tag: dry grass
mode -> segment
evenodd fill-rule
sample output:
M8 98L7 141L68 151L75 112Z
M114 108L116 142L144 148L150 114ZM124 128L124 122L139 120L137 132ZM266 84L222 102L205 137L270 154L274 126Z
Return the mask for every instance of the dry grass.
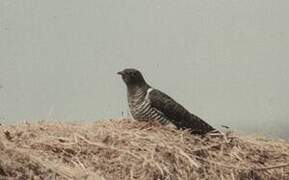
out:
M289 142L278 140L273 141L254 137L247 137L231 134L220 136L209 136L202 138L190 135L189 133L158 125L125 120L106 121L94 123L72 123L50 122L26 123L15 126L0 126L0 179L108 179L174 179L231 179L289 179Z

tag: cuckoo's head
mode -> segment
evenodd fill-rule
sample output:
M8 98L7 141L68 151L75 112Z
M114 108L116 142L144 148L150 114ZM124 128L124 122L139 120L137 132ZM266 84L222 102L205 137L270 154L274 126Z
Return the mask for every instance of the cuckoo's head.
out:
M141 73L136 69L130 68L126 68L128 69L125 69L117 73L117 74L121 75L121 76L123 80L126 84L128 86L134 86L141 85L145 85L146 83Z

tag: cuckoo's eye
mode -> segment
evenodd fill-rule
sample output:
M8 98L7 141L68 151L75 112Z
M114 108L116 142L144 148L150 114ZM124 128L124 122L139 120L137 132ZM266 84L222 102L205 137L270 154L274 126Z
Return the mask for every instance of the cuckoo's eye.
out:
M131 77L134 77L135 75L135 73L134 72L130 72L127 74Z

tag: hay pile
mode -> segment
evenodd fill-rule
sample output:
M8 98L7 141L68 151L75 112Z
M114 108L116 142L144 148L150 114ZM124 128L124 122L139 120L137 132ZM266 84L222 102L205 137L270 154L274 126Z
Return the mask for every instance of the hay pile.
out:
M72 123L50 122L26 123L15 126L0 126L0 179L14 178L19 179L104 179L110 180L121 179L224 179L289 179L289 144L281 141L272 141L235 135L213 136L201 138L193 136L186 132L158 125L132 121L124 119L91 123Z

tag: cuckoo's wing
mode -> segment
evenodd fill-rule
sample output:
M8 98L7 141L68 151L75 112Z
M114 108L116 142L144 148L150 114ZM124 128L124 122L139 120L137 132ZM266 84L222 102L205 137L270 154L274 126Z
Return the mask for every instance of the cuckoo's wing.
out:
M171 122L178 128L185 129L190 129L190 131L194 134L205 134L209 132L214 130L214 128L212 127L204 121L197 116L193 114L192 114L181 105L179 104L173 99L164 93L156 89L154 89L149 93L149 97L151 104L151 106L160 112Z

